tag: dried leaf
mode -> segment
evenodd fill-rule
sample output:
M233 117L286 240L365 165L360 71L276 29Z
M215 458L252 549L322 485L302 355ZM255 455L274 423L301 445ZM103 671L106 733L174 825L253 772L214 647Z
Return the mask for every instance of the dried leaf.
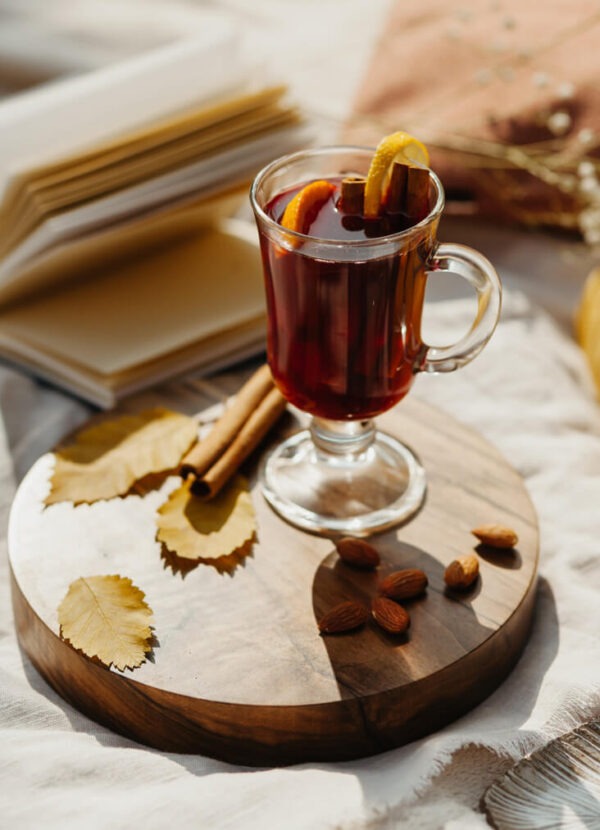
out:
M159 508L157 521L158 525L157 539L171 552L180 558L192 560L220 559L233 554L253 538L255 531L255 516L250 494L245 479L238 474L217 496L209 501L204 501L191 494L191 479L186 480L183 485L171 493L168 501Z
M51 490L45 501L46 505L69 500L76 504L93 502L102 499L108 499L127 494L136 482L150 475L174 469L197 437L197 425L194 419L162 408L157 408L135 415L129 414L88 427L77 434L74 443L55 451L56 463L51 482Z
M73 646L91 658L96 658L107 666L113 665L120 670L137 667L145 661L147 652L151 651L152 632L150 627L154 614L144 600L144 593L128 578L117 575L105 575L80 578L72 582L58 609L58 615L61 636Z

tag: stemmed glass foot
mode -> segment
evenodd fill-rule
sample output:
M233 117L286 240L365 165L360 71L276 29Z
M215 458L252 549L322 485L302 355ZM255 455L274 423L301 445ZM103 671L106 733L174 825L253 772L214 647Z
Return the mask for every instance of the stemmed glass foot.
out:
M315 532L364 536L402 522L414 514L422 504L426 489L425 470L410 449L394 438L376 430L372 420L344 422L313 418L310 428L295 434L279 445L264 461L261 472L263 493L270 504L282 517L298 527Z

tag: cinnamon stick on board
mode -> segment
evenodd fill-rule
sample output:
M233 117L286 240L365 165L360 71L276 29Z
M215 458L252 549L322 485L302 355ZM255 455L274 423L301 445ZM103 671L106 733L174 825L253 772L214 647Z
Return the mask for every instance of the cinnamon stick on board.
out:
M189 451L180 464L179 473L185 478L191 475L195 478L191 487L194 494L207 499L216 495L260 442L283 413L287 403L275 386L268 365L263 365L243 386L223 415L216 423L209 434Z

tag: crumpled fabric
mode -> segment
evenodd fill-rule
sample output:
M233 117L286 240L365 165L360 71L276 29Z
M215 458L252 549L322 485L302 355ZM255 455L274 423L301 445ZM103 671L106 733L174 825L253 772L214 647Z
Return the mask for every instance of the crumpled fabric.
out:
M575 344L550 318L519 293L507 293L500 325L486 349L472 364L450 375L418 377L412 393L477 429L502 452L523 477L538 514L541 534L541 562L534 626L522 659L498 690L468 714L435 734L381 755L345 763L305 764L286 768L248 769L202 757L164 753L141 746L90 721L52 691L18 648L11 614L5 532L0 567L0 825L19 830L43 823L45 828L163 828L175 822L179 828L285 828L301 830L416 828L487 828L479 802L486 787L520 757L600 713L600 644L598 634L600 495L600 412L585 359ZM0 517L4 531L16 483L13 464L21 476L26 465L89 414L88 408L9 369L0 368L0 397L4 419L0 440ZM437 343L449 342L472 321L472 303L460 300L434 303L427 310L425 333ZM208 404L236 388L233 375L199 384ZM162 392L172 402L186 387L175 384Z

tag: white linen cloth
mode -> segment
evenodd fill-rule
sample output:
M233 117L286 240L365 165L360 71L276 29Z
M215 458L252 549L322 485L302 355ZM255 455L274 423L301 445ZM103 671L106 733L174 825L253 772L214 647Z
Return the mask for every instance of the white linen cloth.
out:
M369 758L346 763L306 764L288 768L251 770L200 757L163 753L143 747L93 723L62 701L42 680L18 649L11 617L6 556L3 550L0 579L0 825L17 830L43 824L45 828L125 828L135 824L151 830L175 823L177 827L313 830L340 828L472 828L488 826L477 805L487 784L514 760L600 712L600 655L598 602L600 507L600 412L582 354L553 321L518 292L506 296L502 322L488 347L471 365L451 375L420 377L413 392L479 430L504 453L525 479L539 516L541 532L541 574L533 633L519 664L496 692L473 711L441 731L405 747ZM4 412L33 413L30 423L10 423L10 442L19 468L34 446L38 452L87 415L87 409L6 369L0 369L0 398ZM472 318L470 301L435 302L428 313L428 330L435 331L437 342L449 342ZM14 489L9 448L3 435L0 447L0 507L4 524ZM231 375L221 381L223 389L232 390ZM182 387L172 386L174 402ZM34 430L47 425L43 438Z

